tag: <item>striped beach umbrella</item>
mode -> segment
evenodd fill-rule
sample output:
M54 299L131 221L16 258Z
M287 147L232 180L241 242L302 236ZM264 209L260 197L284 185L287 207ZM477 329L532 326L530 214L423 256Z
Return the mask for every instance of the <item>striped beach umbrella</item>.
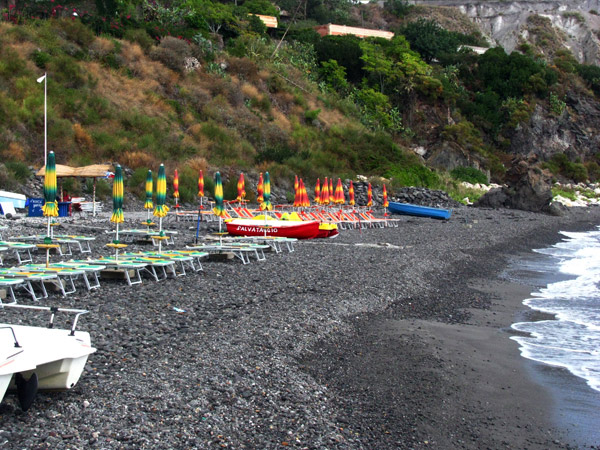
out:
M199 171L198 186L198 197L202 198L205 194L204 193L204 180L203 171L201 170Z
M124 187L122 169L120 165L117 165L115 169L115 176L113 180L113 211L111 216L110 221L116 224L124 223L123 205ZM117 239L118 241L118 234Z
M329 199L329 186L327 177L325 177L321 190L321 197L320 204L323 205L329 205L330 200Z
M387 194L387 190L385 184L383 186L383 207L386 208L389 206L388 196Z
M301 202L301 206L304 207L310 207L310 202L308 194L304 183L302 179L300 179L299 184L300 182Z
M260 211L271 211L273 207L271 201L271 194L270 177L267 171L264 178L264 191L263 196L264 200L260 205Z
M49 218L52 217L57 217L59 214L57 199L57 181L55 161L55 155L53 151L50 151L47 157L47 163L45 169L44 182L43 189L45 202L43 206L43 215ZM47 235L51 235L49 231Z
M240 202L241 203L245 197L246 195L245 186L245 182L243 173L240 173L240 176L237 185L237 196L236 201Z
M175 199L175 208L179 208L178 202L180 197L179 190L179 178L177 169L176 168L174 172L173 187L173 196Z
M332 181L332 177L330 177L329 180L329 203L331 204L335 204L335 198L333 186Z
M315 186L315 194L314 199L316 204L320 204L321 190L320 184L320 180L318 177Z
M148 169L145 186L146 199L145 201L144 208L149 210L153 209L153 184L152 171Z
M367 198L368 196L367 202L367 206L371 207L373 203L372 198L372 187L370 182L368 185Z
M297 175L295 176L294 189L294 199L293 206L296 207L301 207L302 205L301 193L300 186Z
M225 216L225 212L223 200L223 188L222 183L221 176L220 172L216 172L215 177L215 189L214 193L215 203L215 207L213 208L213 212L216 216L221 217Z
M164 164L161 164L159 168L157 181L156 186L156 206L154 210L153 215L162 219L162 218L166 216L170 208L165 204L166 199L166 195L167 185L166 180L165 169Z
M342 183L340 178L338 178L335 190L335 203L340 205L344 205L345 201L343 189Z
M263 175L264 174L260 173L257 188L257 201L260 205L264 200L264 186Z
M353 181L351 179L348 193L349 195L349 205L354 206L355 204L355 194L353 185Z

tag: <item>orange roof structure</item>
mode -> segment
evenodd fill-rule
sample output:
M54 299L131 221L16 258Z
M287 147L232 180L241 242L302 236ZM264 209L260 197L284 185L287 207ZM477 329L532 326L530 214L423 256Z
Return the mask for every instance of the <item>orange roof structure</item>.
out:
M395 33L387 31L354 27L343 25L330 24L316 26L315 29L321 36L334 35L346 35L351 34L362 38L371 37L379 37L387 39L392 39Z
M277 28L278 26L278 22L277 17L257 14L248 14L250 15L254 15L260 18L267 28Z

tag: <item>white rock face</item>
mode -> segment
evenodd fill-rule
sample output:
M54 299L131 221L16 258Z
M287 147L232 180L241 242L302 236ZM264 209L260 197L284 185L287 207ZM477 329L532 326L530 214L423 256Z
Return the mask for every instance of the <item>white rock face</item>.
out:
M487 1L473 2L454 0L435 0L433 1L414 1L415 4L456 7L476 23L492 45L503 47L507 53L512 52L520 42L520 38L527 39L527 18L531 15L538 15L548 18L554 27L566 34L566 41L565 45L581 63L600 65L600 42L595 32L600 26L600 0L536 1ZM583 22L567 13L578 13L584 20ZM599 14L590 13L591 11Z

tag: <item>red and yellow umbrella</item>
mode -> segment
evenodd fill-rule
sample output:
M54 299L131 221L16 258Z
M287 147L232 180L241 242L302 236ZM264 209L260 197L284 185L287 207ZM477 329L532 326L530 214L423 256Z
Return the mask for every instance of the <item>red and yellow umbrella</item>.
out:
M329 203L331 204L335 204L335 192L333 188L332 179L331 177L329 180Z
M321 193L320 180L318 177L315 186L315 194L314 199L316 204L320 204L321 202Z
M264 195L263 197L264 191L263 173L260 173L257 188L257 201L260 205L264 200Z
M321 199L320 204L323 205L328 205L330 201L329 200L329 189L328 184L327 177L325 177L322 188L321 189Z
M385 184L383 186L383 207L386 208L389 206L388 196L387 194L387 190Z
M310 202L304 183L302 179L300 179L300 186L301 206L304 207L310 207Z
M201 170L199 171L198 186L198 194L196 194L200 197L202 197L205 195L204 192L204 180L203 171Z
M355 194L352 180L350 181L349 192L349 205L354 206L355 204Z
M297 175L295 176L294 189L294 199L293 206L296 207L301 207L302 205L300 186Z
M197 194L200 199L200 209L203 209L202 202L204 195L204 180L203 171L199 169L198 188L198 194Z
M367 197L368 196L367 202L367 206L370 207L371 207L373 203L372 198L372 187L370 182L368 185Z
M173 191L173 196L175 199L175 208L179 208L178 201L180 196L179 191L179 178L177 169L175 169L174 174L173 184L173 188L174 192Z
M340 205L344 205L345 201L343 189L342 183L340 178L338 178L335 190L335 203Z
M240 202L241 203L245 197L246 195L245 186L245 182L243 173L240 173L240 176L237 185L237 196L236 201Z

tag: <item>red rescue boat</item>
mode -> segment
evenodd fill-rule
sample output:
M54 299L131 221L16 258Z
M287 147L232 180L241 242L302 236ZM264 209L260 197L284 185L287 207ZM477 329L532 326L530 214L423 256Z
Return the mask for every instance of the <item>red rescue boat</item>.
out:
M313 221L294 221L271 219L266 220L268 221L253 219L233 219L226 221L227 234L238 236L272 236L293 238L300 239L311 239L317 237L320 232L319 228L320 222L315 220Z

